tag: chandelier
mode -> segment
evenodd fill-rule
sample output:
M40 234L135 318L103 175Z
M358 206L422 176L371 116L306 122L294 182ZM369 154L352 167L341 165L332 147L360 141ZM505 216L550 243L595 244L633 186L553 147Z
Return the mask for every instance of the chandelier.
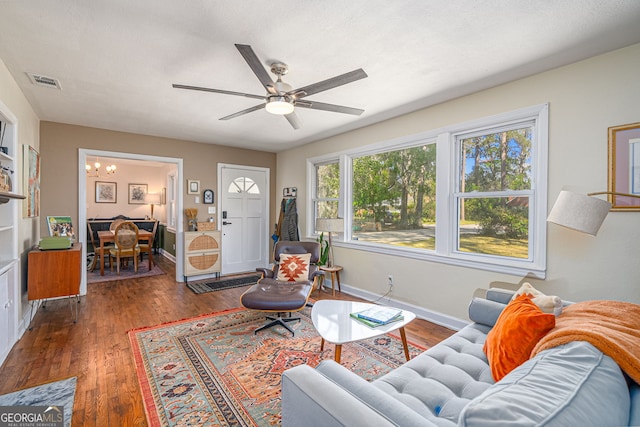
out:
M96 177L96 178L100 177L100 173L101 163L97 160L92 167L88 162L86 165L87 176L90 177ZM105 170L107 175L111 174L115 174L116 169L116 165L115 164L111 164L111 165L106 166Z

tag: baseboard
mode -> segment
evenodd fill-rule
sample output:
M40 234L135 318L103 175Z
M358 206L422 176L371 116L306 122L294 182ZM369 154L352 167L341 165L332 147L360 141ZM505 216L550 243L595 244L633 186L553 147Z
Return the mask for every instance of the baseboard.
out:
M341 283L341 288L342 292L373 302L380 304L384 304L391 305L398 308L409 310L415 313L417 317L447 328L457 331L469 324L469 322L458 318L401 301L396 300L392 297L387 297L357 288ZM330 288L330 281L328 283Z
M162 249L159 249L159 253L164 257L168 259L174 263L176 263L176 259L174 255Z

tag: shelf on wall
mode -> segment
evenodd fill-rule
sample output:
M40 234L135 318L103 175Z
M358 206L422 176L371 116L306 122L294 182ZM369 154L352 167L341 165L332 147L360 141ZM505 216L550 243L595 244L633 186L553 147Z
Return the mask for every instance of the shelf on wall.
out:
M0 160L14 161L13 157L9 156L10 155L3 153L1 150L0 153Z
M25 196L14 193L0 192L0 204L8 203L11 199L24 199L27 197Z

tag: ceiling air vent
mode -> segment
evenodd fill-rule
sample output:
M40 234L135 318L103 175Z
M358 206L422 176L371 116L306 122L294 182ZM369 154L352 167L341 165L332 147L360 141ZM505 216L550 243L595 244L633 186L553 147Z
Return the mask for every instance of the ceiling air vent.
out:
M37 85L56 89L61 90L61 86L59 81L57 79L45 76L32 73L27 73L29 77L33 84Z

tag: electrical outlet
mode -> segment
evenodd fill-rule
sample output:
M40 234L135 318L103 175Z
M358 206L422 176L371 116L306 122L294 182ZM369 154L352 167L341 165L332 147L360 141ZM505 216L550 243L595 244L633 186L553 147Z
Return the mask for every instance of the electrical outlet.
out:
M393 289L393 277L392 275L388 275L388 284L390 289Z

